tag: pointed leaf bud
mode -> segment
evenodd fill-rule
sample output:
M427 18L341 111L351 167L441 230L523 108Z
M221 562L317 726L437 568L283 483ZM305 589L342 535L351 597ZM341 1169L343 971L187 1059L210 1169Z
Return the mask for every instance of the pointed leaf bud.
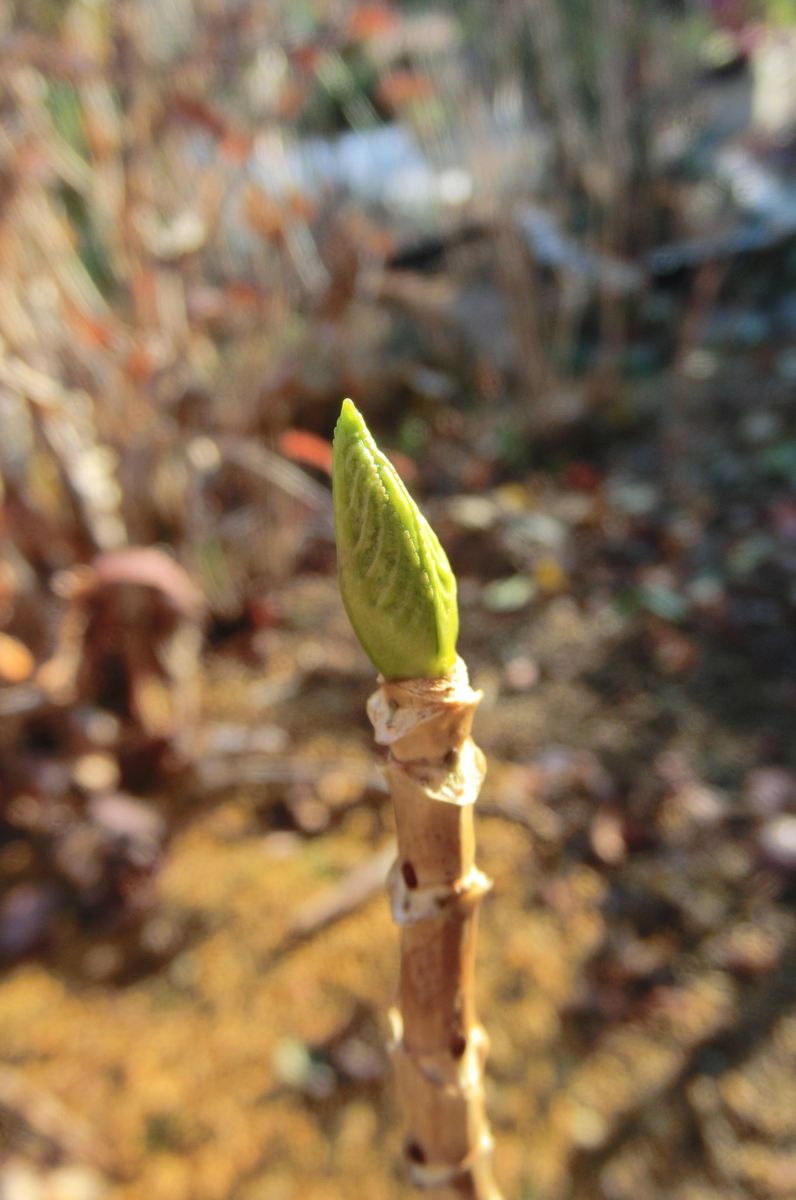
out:
M455 577L437 537L404 486L393 466L378 448L363 419L351 400L346 399L334 433L333 488L339 579L343 601L356 635L377 669L386 679L413 678L436 678L448 673L455 663L458 620Z

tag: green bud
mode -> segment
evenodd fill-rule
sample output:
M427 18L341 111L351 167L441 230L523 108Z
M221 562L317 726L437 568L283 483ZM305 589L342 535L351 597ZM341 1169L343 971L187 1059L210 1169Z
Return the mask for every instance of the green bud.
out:
M378 448L363 419L351 400L345 399L334 433L333 488L339 579L343 602L357 637L379 672L386 678L435 678L446 674L455 663L458 620L455 578L440 543L388 459Z

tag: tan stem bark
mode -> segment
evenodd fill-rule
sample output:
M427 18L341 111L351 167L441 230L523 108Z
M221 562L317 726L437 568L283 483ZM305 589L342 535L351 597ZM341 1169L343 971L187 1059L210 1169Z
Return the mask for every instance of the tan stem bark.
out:
M470 736L473 715L482 695L469 687L466 668L460 658L449 675L433 680L383 681L367 704L377 743L389 748L385 771L394 804L399 852L387 882L393 913L401 931L400 1007L391 1013L393 1032L391 1052L409 1126L405 1152L414 1184L432 1191L436 1200L502 1200L492 1175L492 1138L485 1112L483 1077L488 1040L474 1014L474 973L477 920L481 899L492 883L476 866L473 812L485 771L484 757Z

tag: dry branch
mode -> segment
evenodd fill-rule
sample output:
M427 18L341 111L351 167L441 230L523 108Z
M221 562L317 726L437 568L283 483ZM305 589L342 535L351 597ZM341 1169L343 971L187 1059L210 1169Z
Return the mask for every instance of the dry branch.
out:
M413 1183L447 1199L500 1200L491 1167L493 1141L486 1117L483 1078L488 1041L475 1013L474 976L477 921L481 901L492 882L475 865L474 807L485 772L484 757L470 736L473 715L482 695L469 687L466 665L458 658L452 671L443 678L382 682L367 704L377 743L389 748L385 771L394 804L399 854L387 880L393 915L401 930L400 1005L390 1014L393 1032L391 1052L410 1127L405 1147Z

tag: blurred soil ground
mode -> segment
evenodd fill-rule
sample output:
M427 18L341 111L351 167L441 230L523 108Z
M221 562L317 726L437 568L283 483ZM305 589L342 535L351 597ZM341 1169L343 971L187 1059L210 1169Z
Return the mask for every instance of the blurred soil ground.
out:
M397 969L397 941L383 890L393 826L364 711L374 674L349 629L336 587L328 473L331 433L343 394L352 393L438 529L459 579L463 654L483 695L475 732L491 763L478 811L479 861L496 883L483 908L477 987L490 1042L489 1101L500 1179L510 1200L790 1200L796 1193L796 501L796 139L787 6L607 5L599 26L548 0L429 14L388 5L292 6L42 3L0 11L0 964L0 1197L4 1200L395 1200L408 1194L385 1040Z

